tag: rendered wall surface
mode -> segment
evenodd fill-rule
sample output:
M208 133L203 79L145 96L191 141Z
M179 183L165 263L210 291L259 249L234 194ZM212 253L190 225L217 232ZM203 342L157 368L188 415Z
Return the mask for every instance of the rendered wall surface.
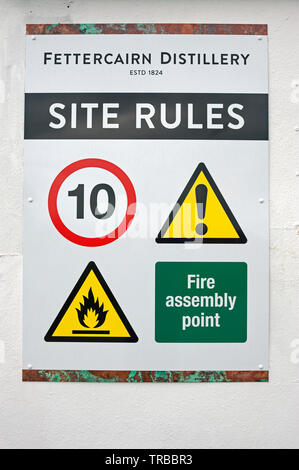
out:
M0 154L0 380L0 448L166 448L247 448L298 447L299 401L298 397L299 365L298 261L299 211L299 58L298 49L299 5L296 0L226 0L224 8L221 0L173 0L169 9L169 0L135 1L120 0L42 1L0 0L1 25L0 30ZM24 59L25 23L118 23L268 23L269 44L270 124L270 244L271 248L270 333L270 383L265 383L50 383L22 383L21 370L22 262L23 150Z

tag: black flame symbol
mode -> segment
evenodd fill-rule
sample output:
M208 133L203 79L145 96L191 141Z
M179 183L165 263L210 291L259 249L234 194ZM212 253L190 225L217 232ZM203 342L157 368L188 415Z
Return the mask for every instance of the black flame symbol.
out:
M99 306L99 301L98 299L95 301L93 293L91 287L88 293L88 297L83 296L84 303L80 303L80 309L76 309L77 311L78 317L80 324L86 328L90 328L92 327L85 323L91 312L93 312L93 316L94 322L93 328L97 328L103 324L106 318L108 310L104 311L104 305Z

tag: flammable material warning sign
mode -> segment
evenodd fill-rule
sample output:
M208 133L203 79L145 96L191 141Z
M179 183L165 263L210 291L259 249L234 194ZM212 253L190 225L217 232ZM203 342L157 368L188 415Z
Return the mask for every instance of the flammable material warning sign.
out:
M138 341L137 337L118 303L94 262L90 262L86 268L72 291L45 337L46 341L74 342L79 341L84 342L88 341L113 342L117 341L125 342Z
M142 380L154 380L152 371L164 371L169 380L184 380L185 374L202 377L198 371L229 371L238 371L238 378L258 377L266 381L268 366L268 117L267 27L262 25L130 25L62 25L27 25L25 114L24 287L24 323L23 367L25 380L52 379L55 371L96 371L96 380L127 380L139 370ZM82 374L77 372L71 375L79 381Z

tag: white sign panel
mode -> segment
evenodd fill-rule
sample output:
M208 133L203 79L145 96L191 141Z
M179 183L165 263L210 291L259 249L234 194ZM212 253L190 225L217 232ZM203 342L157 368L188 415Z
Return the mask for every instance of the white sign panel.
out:
M24 326L23 380L120 381L264 381L268 379L268 294L269 286L268 221L268 115L267 28L262 25L28 25L26 67L25 124Z

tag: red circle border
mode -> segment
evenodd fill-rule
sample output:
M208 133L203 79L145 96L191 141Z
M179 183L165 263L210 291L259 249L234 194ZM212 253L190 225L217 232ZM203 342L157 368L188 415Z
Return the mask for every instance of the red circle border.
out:
M124 171L120 169L117 165L102 159L92 158L87 158L72 163L63 169L54 180L49 191L48 202L48 206L49 214L53 224L60 234L64 236L68 240L78 245L92 247L102 246L111 243L120 237L127 230L135 215L136 211L136 195L135 190L131 181ZM76 171L90 167L95 167L107 170L119 179L125 189L127 197L127 208L126 213L120 225L107 235L100 237L91 238L80 236L68 229L61 219L58 211L57 202L58 193L62 185L66 178Z

